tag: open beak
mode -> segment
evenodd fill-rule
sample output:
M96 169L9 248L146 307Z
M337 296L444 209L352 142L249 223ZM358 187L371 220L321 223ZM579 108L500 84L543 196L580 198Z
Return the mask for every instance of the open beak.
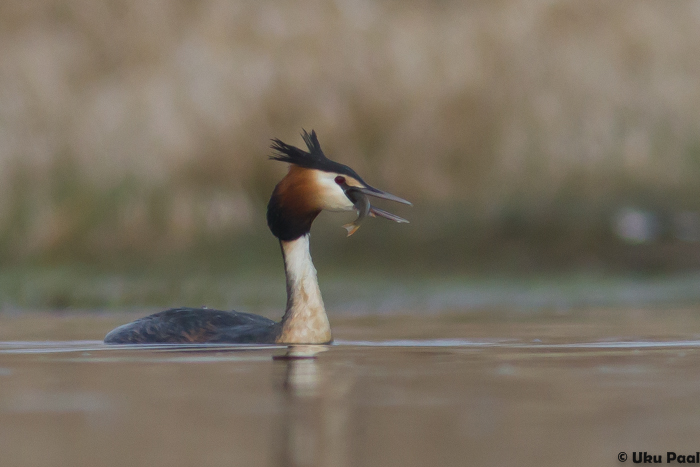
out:
M367 185L364 187L352 187L351 189L365 195L389 200L412 206L412 203L404 199L389 193ZM409 221L401 217L378 208L370 205L369 210L369 214L373 217L381 217L399 223L408 223Z

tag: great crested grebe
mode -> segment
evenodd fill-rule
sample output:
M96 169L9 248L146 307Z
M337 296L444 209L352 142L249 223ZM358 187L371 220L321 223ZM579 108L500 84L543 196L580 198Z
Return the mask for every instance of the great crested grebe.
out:
M309 249L309 235L311 226L317 215L323 210L339 212L357 210L359 216L355 222L346 226L349 235L354 232L365 215L382 217L398 222L408 221L370 205L367 195L411 205L408 201L370 186L351 168L328 159L322 151L315 132L308 133L304 130L302 136L308 148L308 152L275 139L271 147L277 152L270 159L290 163L289 172L275 187L267 207L267 225L280 242L286 274L287 298L286 311L279 323L258 315L233 311L223 311L204 308L175 308L153 314L116 328L106 335L104 342L109 344L168 343L237 343L324 344L332 341L330 326L323 303Z

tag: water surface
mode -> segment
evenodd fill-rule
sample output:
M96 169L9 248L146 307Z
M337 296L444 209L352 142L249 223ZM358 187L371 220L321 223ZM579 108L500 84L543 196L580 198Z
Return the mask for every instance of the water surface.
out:
M700 448L700 331L695 310L591 310L571 315L454 315L332 318L336 340L333 346L293 349L295 355L315 358L286 358L290 349L273 346L106 346L97 339L113 325L126 319L121 315L73 314L26 314L0 317L0 446L1 464L22 466L173 465L309 466L616 465L619 451L633 451L693 453Z

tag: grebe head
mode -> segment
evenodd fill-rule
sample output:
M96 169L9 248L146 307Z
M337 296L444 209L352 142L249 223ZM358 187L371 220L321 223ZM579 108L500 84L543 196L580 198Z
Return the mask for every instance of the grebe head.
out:
M302 137L308 148L308 152L274 138L272 147L276 152L270 159L291 163L289 173L276 185L268 205L267 218L268 225L273 234L281 240L290 241L308 233L313 221L322 210L333 211L350 211L355 210L359 199L369 196L386 199L409 205L410 202L369 185L351 167L329 160L322 151L315 130L310 134L303 130ZM398 222L407 222L406 220L382 210L370 207L370 215L383 217Z

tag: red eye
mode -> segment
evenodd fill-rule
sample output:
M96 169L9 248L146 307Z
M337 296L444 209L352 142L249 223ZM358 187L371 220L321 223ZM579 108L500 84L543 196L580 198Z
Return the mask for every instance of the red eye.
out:
M336 178L335 176L335 182L340 185L345 183L345 177L341 176L337 176Z

